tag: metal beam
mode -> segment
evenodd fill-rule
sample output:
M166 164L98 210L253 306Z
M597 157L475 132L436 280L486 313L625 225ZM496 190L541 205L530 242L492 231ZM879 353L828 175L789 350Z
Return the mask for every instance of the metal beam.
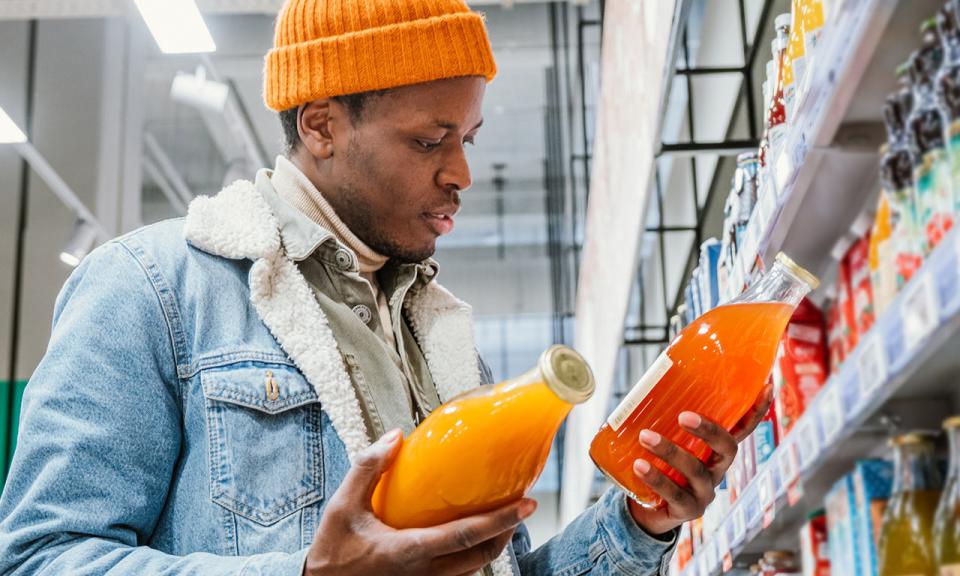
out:
M157 167L171 185L185 205L189 205L195 196L187 183L157 140L150 132L144 132L144 144L147 151L157 163Z
M702 154L735 155L744 152L758 149L760 143L756 140L746 139L744 140L730 140L715 142L697 142L665 143L661 145L658 156L667 155L693 155Z

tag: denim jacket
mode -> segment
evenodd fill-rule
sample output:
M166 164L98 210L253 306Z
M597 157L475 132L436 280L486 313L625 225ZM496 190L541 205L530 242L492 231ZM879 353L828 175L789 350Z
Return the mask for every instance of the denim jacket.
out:
M287 244L263 195L275 193L263 172L255 184L238 181L214 197L194 200L186 219L166 221L113 240L92 253L69 278L57 299L49 348L26 388L21 415L19 442L0 504L0 574L246 574L299 576L318 527L325 503L345 476L354 455L369 444L359 405L328 323L291 255L306 253L308 247ZM673 544L650 537L631 520L622 491L611 489L552 540L532 551L526 531L519 529L507 551L490 567L495 575L665 574ZM405 312L443 400L486 382L476 355L469 307L434 282L409 295Z

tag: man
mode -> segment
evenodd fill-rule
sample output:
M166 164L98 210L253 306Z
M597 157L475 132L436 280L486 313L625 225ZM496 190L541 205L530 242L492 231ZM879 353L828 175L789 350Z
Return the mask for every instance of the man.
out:
M193 203L186 219L159 223L107 243L83 262L58 297L50 346L25 393L19 445L0 507L0 572L7 574L363 574L663 574L679 524L702 513L737 449L734 437L710 422L686 413L681 424L715 449L716 460L708 467L656 434L644 433L643 443L687 477L690 486L680 488L640 459L634 471L668 502L663 510L643 510L615 488L544 546L532 551L522 523L536 505L525 499L488 513L425 529L394 530L376 520L370 509L371 491L408 434L425 415L458 393L491 380L476 355L468 307L436 284L435 239L451 230L461 195L472 183L464 149L480 130L482 97L495 68L482 19L458 0L291 1L278 17L275 48L266 59L266 101L281 114L290 147L274 168ZM740 429L749 432L770 400L766 395Z

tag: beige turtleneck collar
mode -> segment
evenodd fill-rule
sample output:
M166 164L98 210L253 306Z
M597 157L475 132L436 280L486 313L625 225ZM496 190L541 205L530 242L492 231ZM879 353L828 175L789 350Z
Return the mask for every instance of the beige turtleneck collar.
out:
M368 246L353 233L339 217L333 208L316 187L290 160L283 156L278 156L272 178L279 196L315 222L332 233L337 239L356 254L360 272L365 277L375 274L388 262L389 258L380 254Z

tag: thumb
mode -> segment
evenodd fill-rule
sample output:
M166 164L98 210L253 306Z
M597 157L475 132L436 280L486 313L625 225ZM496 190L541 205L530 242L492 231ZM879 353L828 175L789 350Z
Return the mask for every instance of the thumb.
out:
M345 478L341 487L345 492L345 496L351 501L361 501L368 506L370 502L374 491L382 475L394 461L401 445L402 430L395 429L381 437L378 441L359 453Z

